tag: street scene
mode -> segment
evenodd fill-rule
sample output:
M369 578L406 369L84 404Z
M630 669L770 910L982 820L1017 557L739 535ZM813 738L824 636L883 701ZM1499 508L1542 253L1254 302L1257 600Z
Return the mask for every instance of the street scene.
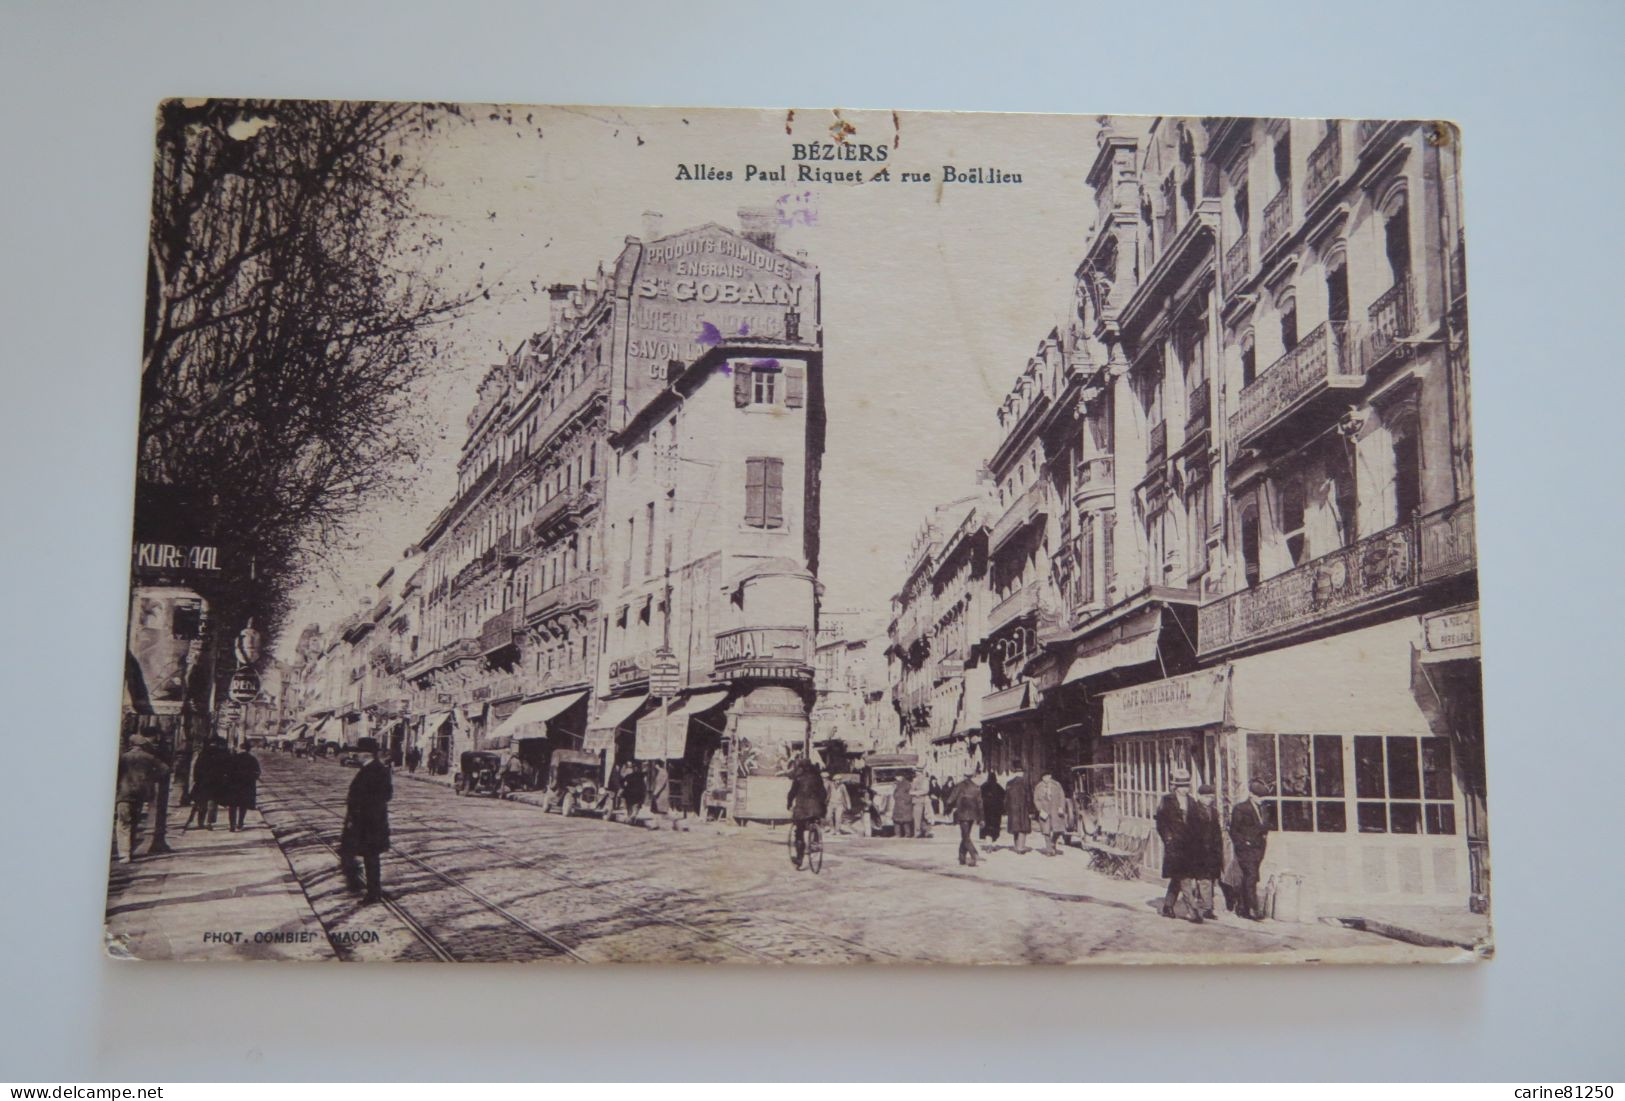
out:
M116 958L410 961L870 963L1449 962L1492 956L1458 133L1433 121L1027 116L741 112L179 100L160 109L127 656L107 912L107 951Z

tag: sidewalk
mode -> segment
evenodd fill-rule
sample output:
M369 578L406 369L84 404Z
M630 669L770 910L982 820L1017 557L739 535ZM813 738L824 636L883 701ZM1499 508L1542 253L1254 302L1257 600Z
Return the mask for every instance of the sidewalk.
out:
M151 839L150 820L133 863L111 863L104 934L105 951L115 959L165 960L270 959L335 959L336 953L260 812L249 811L244 829L234 834L227 829L224 808L214 829L181 831L189 808L171 804L167 837L170 854L145 855Z

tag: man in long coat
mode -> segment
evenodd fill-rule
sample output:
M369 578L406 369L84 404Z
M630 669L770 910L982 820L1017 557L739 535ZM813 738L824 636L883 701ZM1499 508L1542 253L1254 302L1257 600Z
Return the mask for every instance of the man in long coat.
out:
M787 797L787 807L794 827L794 862L798 869L805 854L805 830L823 819L827 811L826 791L817 769L809 760L802 759L797 764Z
M912 834L917 837L930 837L929 815L931 808L932 783L923 769L922 770L915 774L910 790L912 802Z
M231 754L222 737L212 736L206 739L196 754L193 766L192 795L192 807L184 829L188 829L194 821L202 828L212 829L223 794Z
M972 827L981 823L984 816L983 789L977 783L974 775L968 775L951 789L947 797L947 809L960 832L959 861L962 865L976 866L978 859L977 847L972 840L971 833Z
M1214 885L1221 873L1223 858L1223 837L1214 786L1204 783L1199 787L1195 801L1191 804L1186 826L1186 854L1185 881L1188 903L1193 911L1205 919L1214 919Z
M1043 855L1059 856L1055 838L1065 827L1066 796L1064 790L1048 771L1044 771L1039 782L1033 790L1033 802L1039 821L1040 831L1044 839Z
M909 775L903 774L895 781L892 791L891 810L895 837L911 837L913 833L913 809L912 780Z
M1253 920L1263 920L1264 916L1258 897L1259 870L1265 855L1269 828L1267 815L1261 799L1269 794L1268 785L1256 779L1249 784L1249 797L1232 808L1230 823L1230 837L1240 875L1238 914Z
M129 749L119 757L116 793L116 819L115 848L118 861L132 862L139 839L141 821L145 808L156 800L160 782L165 773L164 763L153 751L153 741L144 735L135 733L129 740Z
M1188 772L1181 770L1174 774L1170 791L1162 797L1155 813L1155 827L1164 849L1161 872L1169 881L1166 893L1160 908L1163 917L1176 917L1175 906L1183 891L1189 865L1189 825L1193 804L1190 792L1190 777ZM1190 920L1197 923L1204 921L1199 911L1193 911Z
M1006 795L1005 789L999 782L996 774L990 770L986 780L981 786L983 814L980 837L988 842L990 847L999 839L1005 809Z
M388 805L392 797L392 780L389 769L380 758L377 739L365 737L358 740L356 749L371 755L354 777L348 791L346 816L340 849L342 869L352 890L361 889L356 864L358 856L364 866L366 875L364 903L382 902L380 854L390 848Z
M1032 822L1036 809L1034 805L1031 784L1023 772L1018 768L1010 775L1005 788L1007 825L1014 841L1014 851L1019 854L1026 854L1026 836L1032 832Z

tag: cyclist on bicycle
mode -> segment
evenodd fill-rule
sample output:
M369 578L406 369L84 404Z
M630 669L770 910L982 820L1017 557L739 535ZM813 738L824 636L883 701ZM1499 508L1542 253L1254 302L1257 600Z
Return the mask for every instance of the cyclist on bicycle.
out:
M810 828L815 831L827 812L826 791L818 769L810 760L803 758L796 765L786 802L794 827L794 865L799 868L806 851L806 832Z

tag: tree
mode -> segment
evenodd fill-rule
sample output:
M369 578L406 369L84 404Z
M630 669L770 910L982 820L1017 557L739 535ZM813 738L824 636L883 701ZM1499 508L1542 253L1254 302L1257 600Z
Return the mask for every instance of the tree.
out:
M232 630L251 614L271 638L286 614L289 591L309 565L337 541L362 504L402 485L418 460L425 436L410 415L414 387L436 363L438 326L450 320L482 290L449 294L435 284L437 238L422 225L413 201L427 180L412 156L420 141L462 118L455 106L332 102L171 100L159 107L139 432L137 526L174 521L228 549L215 622ZM160 499L181 517L142 515Z

